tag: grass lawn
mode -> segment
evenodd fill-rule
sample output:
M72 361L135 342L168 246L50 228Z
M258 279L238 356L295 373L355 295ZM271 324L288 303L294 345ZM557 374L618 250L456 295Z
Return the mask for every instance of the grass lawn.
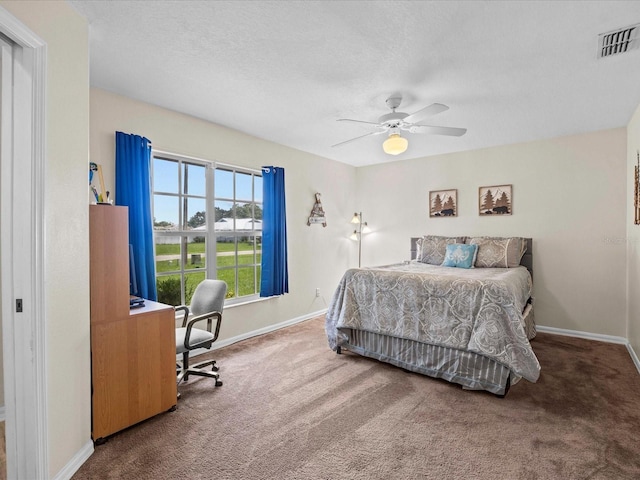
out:
M254 265L253 243L243 242L238 244L238 263L237 274L238 278L236 284L236 260L235 255L224 255L224 253L236 251L234 243L217 243L217 250L218 255L216 259L217 277L228 284L228 298L254 294L257 289L255 274L257 270L257 282L260 282L260 274L261 252L257 252ZM177 305L181 304L180 285L180 274L176 272L180 268L180 260L176 258L164 260L158 259L164 256L176 256L180 254L180 244L156 244L156 273L162 273L175 272L175 274L163 275L157 279L158 301L168 304ZM188 263L185 267L185 289L186 303L189 304L195 287L206 277L205 243L189 243L188 248ZM201 254L201 263L193 264L191 254Z
M180 244L156 244L155 247L157 256L168 255L180 255ZM205 242L194 243L189 243L187 249L189 253L198 253L205 254ZM230 252L235 250L234 242L221 242L216 245L217 252ZM238 242L238 251L253 251L253 243L245 242Z
M180 270L180 260L176 259L170 260L156 260L156 273L162 273ZM231 267L235 265L235 260L234 256L218 256L216 264L218 268ZM249 254L238 255L238 265L253 265L253 255ZM189 259L185 269L190 270L205 269L205 258L202 258L202 263L197 264L191 263L190 259ZM261 262L261 254L257 254L255 263L259 265Z
M238 281L236 285L235 276L235 269L218 270L218 278L227 283L227 298L234 298L238 296L253 295L258 289L254 279L254 267L238 268ZM176 306L181 304L180 285L180 274L161 276L157 280L158 302ZM186 305L190 304L193 292L198 284L205 279L205 271L186 273L185 277L186 289L185 287ZM260 266L257 266L257 280L259 283L260 275Z

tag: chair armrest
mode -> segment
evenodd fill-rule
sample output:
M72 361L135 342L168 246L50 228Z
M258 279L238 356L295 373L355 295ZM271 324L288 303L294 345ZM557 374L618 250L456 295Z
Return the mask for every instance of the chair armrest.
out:
M186 305L182 305L180 306L176 306L174 310L175 310L176 314L178 312L183 312L182 327L184 328L186 325L189 314L189 309Z
M207 320L207 331L213 333L214 337L211 341L212 343L216 341L218 337L220 329L222 316L221 312L215 311L217 312L210 312L193 317L186 325L185 340L185 348L189 349L189 343L191 332L193 325L200 321ZM212 319L215 318L216 322L215 331L213 331L212 326Z

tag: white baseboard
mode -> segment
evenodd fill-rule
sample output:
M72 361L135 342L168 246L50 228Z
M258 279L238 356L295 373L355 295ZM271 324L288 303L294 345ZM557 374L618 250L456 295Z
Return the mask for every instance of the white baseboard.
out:
M538 332L554 334L599 341L626 345L629 343L627 339L623 337L613 336L565 329L536 325L536 329Z
M640 360L637 355L630 343L627 343L627 349L639 373L640 373Z
M194 350L193 354L205 353L237 342L283 328L318 316L326 313L326 309L318 311L272 325L250 332L227 339L215 343L211 350L203 349ZM74 456L53 478L53 480L69 480L88 459L94 451L94 444L90 439ZM4 406L0 406L0 414L4 420L5 413Z
M237 342L243 340L267 333L311 319L326 313L327 309L324 309L288 320L256 330L223 340L215 343L212 349L217 349Z
M232 344L244 340L267 333L311 319L326 313L327 309L323 309L321 310L288 320L249 332L230 338L215 342L210 350L202 348L191 351L191 356L195 356L207 353ZM180 354L176 356L178 362L182 362L182 355Z
M640 360L626 338L564 329L552 327L536 326L538 332L569 336L625 345L639 373L640 373ZM231 344L302 322L326 313L326 309L318 311L249 332L217 342L211 350L218 349ZM87 460L92 454L94 450L93 441L88 441L52 480L69 480ZM5 407L0 405L0 419L4 421L5 415ZM206 349L193 350L193 354L206 353L210 351Z
M72 458L53 478L53 480L69 480L88 459L94 451L94 444L90 439Z
M540 326L536 325L536 330L539 332L573 337L605 342L625 345L640 375L640 360L627 339L623 337L614 336L564 329L552 327Z

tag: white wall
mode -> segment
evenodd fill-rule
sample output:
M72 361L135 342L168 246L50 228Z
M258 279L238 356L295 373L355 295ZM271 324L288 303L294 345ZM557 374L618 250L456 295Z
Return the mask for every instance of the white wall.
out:
M357 253L354 243L348 240L350 229L349 223L355 207L354 197L355 168L266 141L192 117L133 100L99 89L92 88L90 98L90 130L91 160L102 165L108 190L115 191L115 130L149 137L155 149L251 168L259 168L264 165L284 166L286 181L288 242L289 250L289 294L282 297L227 309L221 331L222 340L325 309L341 276L347 267L357 265ZM321 193L323 206L328 220L328 226L315 225L307 226L306 222L314 203L316 191ZM315 298L316 288L320 288L321 298Z
M626 224L626 130L622 128L534 142L438 156L361 168L357 172L358 204L374 232L363 239L363 265L391 263L409 258L409 237L426 234L475 236L480 235L533 237L534 243L534 273L536 322L541 325L607 335L626 336ZM478 188L485 185L513 184L513 216L478 217ZM429 190L458 189L458 216L454 218L428 218L428 196Z
M640 225L634 225L635 216L633 207L635 167L638 163L638 153L640 149L640 105L636 110L627 128L627 165L626 174L628 195L627 196L627 223L628 273L628 330L627 337L636 355L640 355Z
M53 478L90 439L91 426L90 407L89 279L87 171L89 106L88 42L88 23L65 2L53 1L1 1L0 5L14 15L47 43L46 197L45 218L45 300L48 434L49 472Z

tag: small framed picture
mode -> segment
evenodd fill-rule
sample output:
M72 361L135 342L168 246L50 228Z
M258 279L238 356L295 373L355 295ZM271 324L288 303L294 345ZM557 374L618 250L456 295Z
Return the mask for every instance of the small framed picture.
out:
M457 216L457 189L449 189L447 190L429 191L429 217L446 217Z
M511 215L512 213L513 202L512 195L512 185L499 185L495 186L491 186L479 187L479 216L496 215Z

